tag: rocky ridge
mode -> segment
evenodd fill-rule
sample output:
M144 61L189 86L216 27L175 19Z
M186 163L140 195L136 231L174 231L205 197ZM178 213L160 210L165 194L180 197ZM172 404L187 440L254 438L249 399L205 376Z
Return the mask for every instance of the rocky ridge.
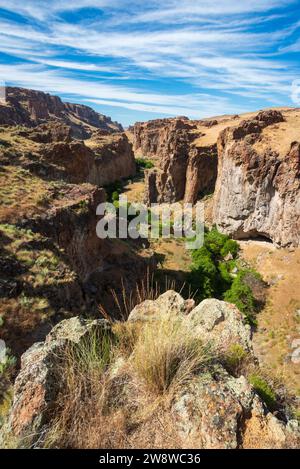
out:
M58 97L39 91L13 87L5 87L6 102L0 104L0 125L20 125L32 127L53 120L62 124L66 124L71 127L72 132L75 137L84 138L88 137L94 129L100 129L111 133L123 131L123 127L106 116L96 112L91 108L82 104L65 103Z
M300 208L299 203L299 136L300 112L296 109L269 110L237 116L226 116L204 121L191 121L186 118L162 119L136 124L129 129L132 136L135 152L153 160L156 166L146 172L145 189L145 202L150 203L169 203L180 201L193 203L207 193L214 193L212 223L216 224L220 230L238 239L264 237L281 246L300 246L299 234L300 230L299 221Z
M22 125L3 124L0 128L0 246L1 253L0 274L0 314L4 321L1 334L16 356L37 338L43 338L51 323L74 314L86 310L95 315L100 301L111 305L110 287L120 290L121 277L125 277L124 286L133 287L137 279L143 278L147 263L129 247L116 240L102 240L96 236L96 226L99 219L96 215L97 204L106 201L105 186L134 175L136 170L132 147L124 133L107 127L103 130L93 116L88 125L88 131L82 141L74 137L74 128L66 117L65 112L85 112L81 107L67 106L57 97L34 91L8 87L8 104L1 107L7 123L13 110L22 121ZM34 103L32 109L28 104L32 98ZM89 122L88 110L84 117ZM35 114L36 106L41 106Z

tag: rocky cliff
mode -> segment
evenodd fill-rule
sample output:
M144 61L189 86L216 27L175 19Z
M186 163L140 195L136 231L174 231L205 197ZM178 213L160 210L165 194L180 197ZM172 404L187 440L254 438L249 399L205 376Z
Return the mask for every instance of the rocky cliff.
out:
M14 125L35 126L51 119L64 123L70 126L74 135L81 138L85 138L89 136L92 130L99 129L109 132L119 132L124 130L121 125L113 121L108 117L98 113L88 106L70 103L65 103L58 97L39 91L13 87L6 87L6 104L0 104L0 125Z
M194 202L206 192L214 192L214 205L212 221L217 224L218 228L236 238L265 237L282 246L298 246L300 242L299 169L299 134L300 114L298 109L271 110L239 116L223 116L211 120L191 121L186 118L164 119L135 124L130 130L133 139L135 151L145 157L152 158L155 164L154 168L146 172L146 182L145 199L146 203L159 202L174 202L180 200L187 202Z
M179 117L175 119L162 119L136 124L130 130L133 135L134 148L136 152L150 158L154 157L157 161L157 168L146 172L146 188L145 199L147 203L162 202L175 202L182 199L186 202L195 202L200 193L204 193L213 190L217 173L216 142L202 145L198 140L203 131L199 127L199 122L190 120L184 117ZM209 128L208 123L202 127Z
M292 245L297 247L300 243L300 203L299 199L300 181L300 145L297 130L300 120L300 113L294 109L283 113L276 111L264 111L249 119L243 121L236 126L223 131L218 138L218 175L214 200L214 220L219 229L239 239L257 237L264 237L271 240L281 246ZM298 137L298 141L293 140Z
M128 141L127 136L123 133L118 133L101 136L94 135L92 139L81 141L76 140L70 141L58 140L40 147L40 151L41 159L47 163L64 172L65 178L74 183L87 182L100 186L104 186L114 182L135 175L136 168L134 156L131 145Z

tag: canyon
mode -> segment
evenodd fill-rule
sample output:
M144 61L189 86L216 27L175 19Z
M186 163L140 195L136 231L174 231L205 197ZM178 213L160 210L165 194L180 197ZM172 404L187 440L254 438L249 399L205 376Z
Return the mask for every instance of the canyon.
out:
M146 172L145 202L150 203L176 202L180 200L193 203L206 194L214 193L212 219L219 229L237 239L265 237L280 246L299 246L300 221L299 190L300 159L299 148L299 134L300 114L298 109L284 109L280 110L269 110L237 116L226 116L204 121L191 121L185 118L159 120L136 124L129 130L135 151L154 161L156 166Z
M10 402L7 425L15 438L44 430L50 422L51 410L62 390L55 383L56 373L60 373L60 364L53 358L52 351L65 354L67 347L80 344L91 331L109 331L119 344L120 362L108 366L109 396L117 389L131 413L151 404L140 402L132 409L128 394L145 395L143 380L136 382L133 351L146 324L168 317L172 331L172 321L178 321L209 344L213 342L218 350L213 367L205 377L205 383L197 376L175 396L171 406L155 409L149 421L142 421L127 437L134 448L153 426L149 445L159 445L162 434L155 424L156 415L162 415L174 430L173 440L163 440L162 445L178 443L179 447L242 448L299 445L297 419L287 406L288 399L280 386L280 401L275 409L265 403L250 381L261 364L281 372L289 392L297 394L299 387L299 368L291 360L291 345L297 340L300 302L298 279L300 241L300 110L289 108L270 109L239 115L227 115L192 121L184 116L135 123L126 130L120 124L84 105L63 102L60 98L39 91L7 87L6 102L0 103L0 334L15 359L11 379L0 381L0 428L2 402ZM240 240L239 267L229 273L233 279L238 275L240 266L256 269L264 280L267 298L257 316L256 329L249 326L236 307L219 299L205 299L197 306L187 286L193 258L180 239L138 240L100 239L96 236L97 206L121 193L127 195L129 203L144 201L148 206L153 203L204 203L207 232L213 227L233 240ZM231 371L219 354L227 355L236 344L245 351L250 369ZM229 264L233 259L230 251L225 257ZM297 408L298 402L294 395L290 400ZM129 419L132 429L137 424Z

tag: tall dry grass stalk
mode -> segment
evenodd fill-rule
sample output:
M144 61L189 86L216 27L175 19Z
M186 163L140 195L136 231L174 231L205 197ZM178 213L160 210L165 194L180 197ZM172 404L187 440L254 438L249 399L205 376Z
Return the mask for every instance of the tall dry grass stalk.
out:
M135 284L135 288L128 292L125 286L123 278L121 280L121 293L117 293L116 289L111 289L110 292L115 306L118 312L118 320L126 321L128 318L131 311L139 304L147 300L156 300L160 295L169 290L176 290L180 295L185 290L186 290L188 298L193 298L197 292L193 292L191 286L184 282L178 290L176 281L166 276L162 282L155 280L154 273L148 269L145 278ZM98 307L100 313L104 318L110 322L114 322L112 316L108 313L106 308L101 303Z

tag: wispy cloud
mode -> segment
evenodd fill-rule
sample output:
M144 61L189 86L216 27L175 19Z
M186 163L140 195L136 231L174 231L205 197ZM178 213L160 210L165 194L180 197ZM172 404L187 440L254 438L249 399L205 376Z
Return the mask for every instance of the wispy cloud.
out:
M238 112L249 103L270 105L289 102L290 83L299 76L299 65L296 59L292 59L285 54L299 51L299 23L294 13L297 6L297 0L249 0L245 2L233 0L171 0L146 2L117 0L77 0L68 3L56 0L48 1L0 0L0 8L10 12L0 20L0 50L4 54L0 66L0 77L7 81L60 93L68 93L101 105L125 108L131 110L163 114L181 113L196 117L209 113ZM123 86L115 83L122 80Z

